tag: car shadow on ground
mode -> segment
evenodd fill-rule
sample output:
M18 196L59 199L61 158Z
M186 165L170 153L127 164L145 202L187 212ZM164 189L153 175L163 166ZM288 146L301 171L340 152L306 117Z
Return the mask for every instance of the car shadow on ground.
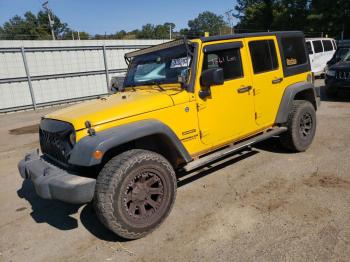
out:
M246 150L241 152L230 155L218 160L211 163L187 172L183 171L178 172L177 174L178 182L177 184L178 188L179 188L209 175L215 172L228 166L236 163L256 154L260 152L251 148L250 150Z
M37 196L33 183L29 180L24 180L21 188L17 192L18 196L25 199L31 204L32 210L30 214L34 221L38 223L46 223L58 229L63 230L70 230L78 227L78 223L76 219L70 216L77 212L81 205L77 205L69 204L58 201L50 200L46 200L41 198Z
M338 92L337 96L333 97L327 97L325 90L326 87L323 84L320 88L321 101L334 102L350 102L350 89L349 87L349 91L342 90L338 91Z
M266 140L260 142L254 145L254 148L265 151L274 153L287 154L291 154L292 152L284 148L281 143L278 137L273 137Z
M86 204L82 210L80 214L80 218L81 222L88 231L93 235L99 239L102 240L110 242L126 242L131 240L129 240L125 239L116 235L105 227L99 220L94 210L93 205L91 202L87 204Z
M99 221L94 211L91 203L85 205L80 205L70 204L59 201L41 199L36 193L32 181L28 180L24 180L21 187L17 192L18 196L26 200L31 204L32 210L30 214L36 223L46 223L60 230L69 230L76 229L79 223L76 218L72 217L83 206L83 208L80 214L80 221L87 230L98 238L102 240L114 242L123 242L125 240L117 236L103 226Z
M78 213L79 209L82 207L80 214L80 220L83 226L93 235L97 238L105 241L114 242L124 242L129 240L119 237L104 227L95 214L92 203L89 203L85 205L78 205L70 204L59 201L41 199L36 193L31 180L24 180L21 187L17 192L18 196L26 200L31 204L32 210L30 214L36 223L46 223L60 230L72 230L78 228L79 224L77 219L72 216ZM241 151L225 157L200 168L195 169L188 172L178 172L178 189L188 184L198 180L228 166L248 158L260 152L258 149L275 152L281 152L274 146L274 142L269 141L264 147L263 143L259 143L257 147Z

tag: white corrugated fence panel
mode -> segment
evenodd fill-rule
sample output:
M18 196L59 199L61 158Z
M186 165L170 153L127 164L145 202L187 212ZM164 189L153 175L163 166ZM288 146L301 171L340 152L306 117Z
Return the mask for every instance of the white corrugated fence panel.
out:
M23 106L27 106L32 104L30 93L27 82L22 82L18 83L14 83L2 84L0 86L0 109L7 108L19 107Z
M35 95L36 101L38 104L42 103L53 102L62 100L66 100L76 98L92 96L107 93L106 81L105 80L105 75L96 75L92 76L86 76L66 78L55 79L35 81L33 83L33 90Z
M37 76L94 71L105 70L102 47L116 45L154 45L162 43L169 40L83 40L79 41L67 40L63 40L52 41L48 40L38 41L20 41L0 40L0 48L6 48L52 47L93 46L98 46L100 50L48 51L25 52L29 71L31 76ZM38 104L54 102L103 94L107 93L106 78L104 74L86 76L59 78L47 80L32 81L33 90L36 102ZM15 82L13 83L0 83L0 111L13 108L32 105L28 82ZM0 79L26 77L26 75L21 52L4 53L0 51ZM124 54L137 49L124 48L110 50L106 48L106 53L108 69L126 69L127 67L124 58ZM114 74L110 73L110 77L125 75L122 73Z

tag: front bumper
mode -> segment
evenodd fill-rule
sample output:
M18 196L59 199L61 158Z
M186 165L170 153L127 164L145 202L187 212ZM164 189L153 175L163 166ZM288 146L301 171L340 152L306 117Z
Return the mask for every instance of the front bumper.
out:
M73 174L54 165L48 162L41 156L35 153L24 156L26 157L18 163L18 169L23 179L31 179L34 185L37 194L44 199L54 199L69 203L80 204L89 202L93 199L95 188L96 180L91 178L84 177Z
M325 83L327 88L331 88L338 89L349 90L350 92L350 80L343 80L332 78L327 78L326 76Z

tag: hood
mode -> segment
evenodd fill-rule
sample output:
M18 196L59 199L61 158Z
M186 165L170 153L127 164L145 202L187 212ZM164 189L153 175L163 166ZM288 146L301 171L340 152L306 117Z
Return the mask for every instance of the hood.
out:
M330 67L329 69L336 70L349 70L350 72L350 61L342 61L338 62Z
M45 118L55 119L71 123L74 127L77 130L85 128L85 122L90 121L93 126L141 114L172 106L176 103L188 101L188 95L186 91L176 91L140 90L135 91L128 91L115 94L79 104L53 112L45 116Z

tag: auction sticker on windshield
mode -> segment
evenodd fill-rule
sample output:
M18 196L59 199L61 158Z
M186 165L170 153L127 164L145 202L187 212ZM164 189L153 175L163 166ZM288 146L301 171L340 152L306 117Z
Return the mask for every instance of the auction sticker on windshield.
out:
M174 68L187 67L190 63L191 60L190 57L184 57L180 58L172 59L171 63L170 68Z

